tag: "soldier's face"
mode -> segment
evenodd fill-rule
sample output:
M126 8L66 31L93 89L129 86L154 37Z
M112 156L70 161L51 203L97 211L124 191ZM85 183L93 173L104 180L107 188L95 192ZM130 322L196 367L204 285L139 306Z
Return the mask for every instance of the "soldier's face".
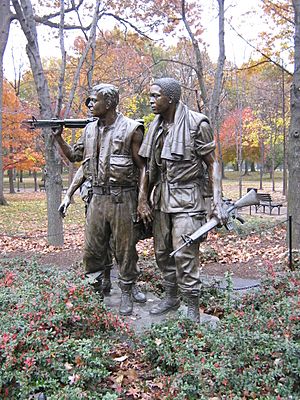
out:
M98 93L97 96L96 100L93 107L93 116L96 117L100 117L105 116L109 108L108 105L103 96L102 93Z
M164 114L170 107L170 98L162 93L162 90L160 86L156 85L152 85L150 88L150 103L152 110L154 114Z
M93 95L90 95L86 103L86 105L91 113L92 111L93 113L94 106L97 100L97 97Z

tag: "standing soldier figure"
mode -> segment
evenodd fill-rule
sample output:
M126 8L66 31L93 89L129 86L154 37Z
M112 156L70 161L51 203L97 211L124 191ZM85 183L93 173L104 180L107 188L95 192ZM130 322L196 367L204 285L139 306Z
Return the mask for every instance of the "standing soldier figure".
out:
M91 179L92 185L92 197L87 210L83 262L87 275L96 277L98 291L101 291L103 274L109 258L111 238L115 256L119 269L119 284L122 293L119 311L121 315L131 315L133 308L132 290L134 286L136 292L137 288L134 284L139 274L137 263L136 243L138 238L138 227L136 223L138 215L147 214L146 194L141 189L137 195L138 183L143 177L145 163L142 157L138 155L143 136L142 124L124 116L116 110L119 100L118 88L109 84L100 84L93 87L89 100L93 102L93 117L99 117L98 121L92 122L87 125L81 137L73 147L69 146L61 136L61 130L55 131L55 137L63 152L71 162L82 161L83 176L87 179ZM133 296L140 302L146 302L145 294L138 292Z
M193 321L200 322L199 301L200 272L199 265L199 243L195 243L178 251L173 259L168 255L183 243L182 234L191 234L206 222L206 210L204 198L207 190L205 178L207 172L213 195L214 207L213 212L222 221L226 221L227 216L222 204L221 178L215 154L215 145L212 130L207 117L200 113L192 111L180 101L181 89L179 82L171 78L162 78L156 80L152 85L150 91L150 102L153 112L158 115L151 124L139 152L141 156L148 159L148 170L144 177L143 184L144 190L148 189L149 197L153 198L153 231L156 261L163 275L165 291L165 298L152 308L150 314L159 315L177 309L180 305L178 289L186 300L188 308L187 315ZM150 221L152 217L147 208L144 208L143 221Z

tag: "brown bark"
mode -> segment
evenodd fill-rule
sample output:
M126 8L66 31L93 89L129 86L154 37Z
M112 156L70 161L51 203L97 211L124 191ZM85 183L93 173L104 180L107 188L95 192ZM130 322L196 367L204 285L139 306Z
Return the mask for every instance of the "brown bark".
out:
M58 211L58 209L61 199L62 184L61 175L61 158L56 148L53 144L53 137L50 129L45 129L43 132L45 143L45 158L46 162L45 181L45 185L47 196L47 205L48 227L47 234L49 244L56 246L63 246L63 228L62 219ZM46 119L52 118L50 94L47 81L43 69L38 44L36 28L31 2L28 0L12 0L16 14L27 40L26 50L30 63L36 87L40 110L41 118Z
M2 135L2 119L3 111L2 113L3 101L3 57L7 42L9 33L10 25L13 15L10 10L10 0L0 0L0 205L6 205L7 203L4 197L3 166L3 158Z
M293 81L291 89L291 120L289 132L288 155L289 182L288 193L288 212L292 219L292 239L293 249L300 250L300 215L299 211L300 203L300 160L299 156L300 152L300 74L300 0L293 0L295 26L294 47L294 70Z
M9 193L11 194L15 194L14 181L13 170L11 169L8 170L9 187Z
M204 79L203 66L202 58L198 42L196 39L186 18L186 4L185 0L181 0L181 4L182 20L184 24L190 38L194 51L196 59L196 73L201 93L200 94L201 98L203 102L203 112L209 116L209 105L206 87Z

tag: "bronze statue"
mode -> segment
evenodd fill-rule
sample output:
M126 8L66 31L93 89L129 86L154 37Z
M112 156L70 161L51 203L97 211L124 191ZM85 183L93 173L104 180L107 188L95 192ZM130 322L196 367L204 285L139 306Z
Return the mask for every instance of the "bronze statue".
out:
M119 268L119 284L122 293L119 311L121 315L131 315L133 307L133 298L132 293L134 289L134 299L142 303L146 301L145 295L137 290L134 284L139 274L137 263L136 243L138 238L138 226L136 222L140 215L147 214L146 194L141 186L138 194L138 184L143 178L145 161L138 153L143 137L142 125L138 122L124 116L116 110L119 100L118 90L115 86L107 84L100 84L93 87L87 103L92 103L92 114L99 119L90 123L85 128L81 137L73 147L69 146L61 136L62 129L55 131L55 137L63 152L71 162L82 161L82 170L84 179L92 181L92 196L87 209L83 263L85 267L87 276L96 276L97 289L101 292L104 271L111 255L110 240L112 240L115 258Z
M87 214L87 210L92 196L92 184L91 179L86 179L83 174L83 170L82 166L80 166L73 178L73 179L58 209L58 210L63 218L66 216L67 210L72 200L74 193L79 189L81 198L85 204L85 215ZM111 270L113 266L113 257L112 252L108 248L107 253L107 265L105 265L102 282L100 286L98 281L94 282L93 286L94 286L96 292L104 293L102 295L109 295L112 287L111 278Z
M209 186L213 193L213 201L214 205L212 213L217 216L220 221L227 222L227 213L222 202L221 178L215 154L215 144L212 130L208 118L203 114L192 111L180 101L181 89L179 82L172 78L161 78L154 81L150 89L150 104L156 116L150 127L139 152L141 156L147 158L148 164L148 170L143 179L143 189L148 191L149 196L152 200L153 215L145 207L143 217L143 221L150 221L153 217L153 232L156 261L163 275L165 294L165 298L151 309L150 313L154 315L160 315L179 308L180 304L178 288L188 304L187 317L196 322L200 322L199 301L200 272L199 265L199 243L191 243L190 246L185 246L171 258L169 254L183 244L182 235L194 232L205 223L207 213L204 199L207 194L207 185L205 179L207 175Z

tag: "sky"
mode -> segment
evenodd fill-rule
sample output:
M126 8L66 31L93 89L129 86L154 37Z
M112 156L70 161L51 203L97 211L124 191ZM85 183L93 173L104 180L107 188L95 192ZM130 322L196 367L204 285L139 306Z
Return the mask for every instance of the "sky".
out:
M225 0L226 11L225 16L226 20L231 19L231 23L239 33L249 41L254 43L260 31L265 29L259 17L260 13L259 4L262 0ZM12 24L10 34L4 56L4 75L7 79L12 81L20 69L20 67L22 72L28 68L29 64L25 50L26 40L20 28L16 24ZM234 63L238 66L245 62L252 56L253 58L258 57L258 53L256 52L231 29L227 22L225 22L225 43L226 59ZM218 51L218 25L217 0L206 0L205 11L205 18L202 18L204 25L204 39L207 44L207 50L213 61L217 61ZM40 51L42 57L56 56L60 58L60 51L58 45L58 41L52 36L50 42L47 34L40 37ZM68 44L72 44L71 37Z

